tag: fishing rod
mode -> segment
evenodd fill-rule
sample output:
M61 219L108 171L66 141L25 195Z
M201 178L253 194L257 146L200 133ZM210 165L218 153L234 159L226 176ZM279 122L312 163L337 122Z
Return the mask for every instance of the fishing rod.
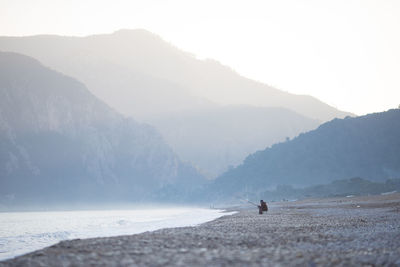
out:
M238 197L237 198L242 201L247 202L258 207L258 206L260 206L255 203L248 200L242 199Z
M248 200L247 201L247 202L254 205L258 207L258 206L260 206L255 203Z

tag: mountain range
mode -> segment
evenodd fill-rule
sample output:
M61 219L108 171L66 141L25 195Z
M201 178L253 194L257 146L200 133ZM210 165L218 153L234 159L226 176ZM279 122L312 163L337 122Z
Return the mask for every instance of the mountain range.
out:
M204 179L190 164L182 162L153 127L137 122L131 118L121 115L96 97L79 81L44 66L34 59L20 54L0 52L0 205L12 205L32 203L54 203L136 201L151 201L156 196L163 192L163 188L173 188L183 196L190 193L191 189L203 183ZM176 195L161 194L164 199L178 199Z
M200 60L190 53L182 51L153 33L140 30L122 30L109 34L102 34L83 37L73 37L50 35L43 35L23 37L0 37L0 50L17 52L37 59L45 65L60 72L75 78L87 86L92 93L120 113L152 125L160 131L166 141L181 158L194 164L209 178L216 177L231 167L241 163L248 154L277 142L315 128L321 123L337 117L341 118L352 114L340 111L310 96L291 94L261 83L243 77L230 68L214 60Z
M240 195L261 195L280 185L300 187L324 184L337 180L359 177L377 182L400 177L400 109L353 118L335 119L320 125L317 129L295 136L300 127L315 127L318 122L308 121L304 116L284 108L235 106L182 113L179 117L175 115L161 121L173 121L165 124L164 135L171 134L171 141L175 138L176 146L191 143L183 136L195 136L198 143L187 149L192 151L210 141L205 138L215 138L212 129L222 133L219 139L213 141L217 151L219 143L228 142L233 148L242 141L251 151L261 142L266 131L282 143L271 145L267 148L251 154L237 167L232 167L213 181L207 181L197 168L180 160L158 131L150 125L138 122L117 112L95 96L80 81L44 66L37 60L24 55L0 51L0 208L31 203L94 203L166 201L170 202L185 201L224 200ZM282 140L281 131L283 125L290 126L286 131L293 133ZM256 130L250 135L243 125ZM231 154L247 153L238 149ZM257 125L257 121L265 121L265 125Z
M145 30L120 30L111 34L102 34L83 37L71 37L51 35L44 35L21 37L0 37L0 50L17 52L37 59L45 65L76 78L88 86L90 91L111 106L124 113L139 118L154 114L220 105L231 105L276 106L290 109L305 116L322 121L327 121L337 117L344 117L350 114L338 110L310 96L291 94L243 77L230 68L214 60L200 60L191 54L183 51L165 41L158 36Z

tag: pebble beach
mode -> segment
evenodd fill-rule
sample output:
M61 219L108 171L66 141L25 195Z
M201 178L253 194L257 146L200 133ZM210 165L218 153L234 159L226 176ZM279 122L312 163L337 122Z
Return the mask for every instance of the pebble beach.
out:
M259 216L257 208L251 207L230 208L230 211L237 210L236 214L222 217L195 227L170 228L133 235L102 238L82 239L64 241L50 247L8 260L0 262L0 266L400 266L400 192L386 195L316 199L291 202L269 203L269 211Z

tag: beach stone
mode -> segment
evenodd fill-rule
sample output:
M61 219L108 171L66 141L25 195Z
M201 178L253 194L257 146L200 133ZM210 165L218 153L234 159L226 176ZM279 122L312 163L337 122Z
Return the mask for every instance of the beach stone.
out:
M269 204L270 210L261 216L255 208L234 208L238 213L193 227L172 228L128 236L98 238L64 241L53 246L12 259L0 262L0 266L400 266L400 194L393 194L389 196L378 196L324 199Z

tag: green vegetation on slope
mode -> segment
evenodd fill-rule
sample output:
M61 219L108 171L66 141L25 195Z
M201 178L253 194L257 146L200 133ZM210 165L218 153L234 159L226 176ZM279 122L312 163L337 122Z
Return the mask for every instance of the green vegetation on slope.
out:
M329 182L350 177L362 177L374 181L383 181L387 179L400 177L400 109L379 113L371 114L355 118L335 119L322 125L315 130L300 135L292 140L274 145L271 147L248 156L242 165L227 172L218 178L209 189L210 193L219 197L228 197L238 193L259 193L283 184L301 187Z

